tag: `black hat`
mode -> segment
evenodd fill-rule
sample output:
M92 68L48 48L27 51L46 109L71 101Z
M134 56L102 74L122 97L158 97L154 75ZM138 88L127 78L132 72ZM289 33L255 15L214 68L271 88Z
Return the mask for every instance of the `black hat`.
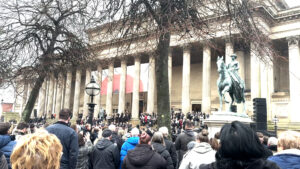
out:
M108 129L105 129L102 133L102 135L104 138L109 137L112 135L112 131Z
M146 132L151 138L153 135L153 133L148 129L147 128Z
M7 122L1 122L0 125L0 134L3 135L7 134L7 133L11 126L11 124Z

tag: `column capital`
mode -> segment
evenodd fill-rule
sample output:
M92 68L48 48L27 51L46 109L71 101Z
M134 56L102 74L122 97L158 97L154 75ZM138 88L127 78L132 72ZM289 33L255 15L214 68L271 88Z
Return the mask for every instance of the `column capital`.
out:
M297 36L291 36L286 38L288 42L288 44L289 46L294 45L299 45L300 36L299 35Z
M226 44L227 43L232 43L233 45L233 37L229 36L231 35L227 35L223 37L223 38Z
M192 46L191 43L185 43L179 46L183 48L183 50L190 50Z

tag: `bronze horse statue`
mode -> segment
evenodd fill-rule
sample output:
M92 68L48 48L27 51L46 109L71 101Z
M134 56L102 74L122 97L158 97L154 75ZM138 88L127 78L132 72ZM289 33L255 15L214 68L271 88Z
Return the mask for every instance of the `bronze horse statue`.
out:
M218 91L219 95L220 107L219 111L222 111L222 106L223 98L226 103L230 103L225 99L225 93L228 92L231 98L230 106L229 107L227 111L232 112L232 106L235 100L236 103L243 103L243 113L245 113L245 100L244 96L245 84L243 81L239 82L234 80L234 79L230 73L224 62L223 56L221 57L218 56L217 61L217 65L218 69L219 77L217 81Z

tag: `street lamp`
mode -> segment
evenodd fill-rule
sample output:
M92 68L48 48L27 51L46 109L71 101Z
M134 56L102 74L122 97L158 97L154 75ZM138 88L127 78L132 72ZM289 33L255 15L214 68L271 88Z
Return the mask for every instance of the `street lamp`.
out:
M86 85L86 86L85 90L87 94L91 97L91 101L92 102L88 103L89 109L89 114L88 123L92 124L91 125L92 127L93 123L93 120L94 108L96 104L93 103L93 100L94 96L98 95L100 92L100 87L96 82L94 79L94 78L92 75L90 83Z
M280 121L279 120L276 115L275 115L274 119L273 119L275 131L275 135L277 138L277 129L278 125L276 124Z

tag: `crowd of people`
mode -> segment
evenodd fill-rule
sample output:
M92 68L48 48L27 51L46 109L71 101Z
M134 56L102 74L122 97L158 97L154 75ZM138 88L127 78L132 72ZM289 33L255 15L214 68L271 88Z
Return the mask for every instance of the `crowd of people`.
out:
M184 120L180 129L176 125L174 141L171 140L171 134L168 127L152 128L149 124L144 127L126 125L128 126L119 125L115 122L105 123L105 119L102 123L96 123L92 125L79 123L70 125L70 120L72 112L68 109L63 109L58 113L59 119L55 124L38 126L21 122L15 127L8 123L0 122L0 169L7 169L108 169L224 169L295 169L300 168L300 134L295 131L287 131L280 133L279 138L273 137L268 138L261 133L257 133L252 130L250 126L237 121L224 125L220 131L211 136L207 129L197 122L197 114L189 114L185 118L180 112L172 115L175 120Z

